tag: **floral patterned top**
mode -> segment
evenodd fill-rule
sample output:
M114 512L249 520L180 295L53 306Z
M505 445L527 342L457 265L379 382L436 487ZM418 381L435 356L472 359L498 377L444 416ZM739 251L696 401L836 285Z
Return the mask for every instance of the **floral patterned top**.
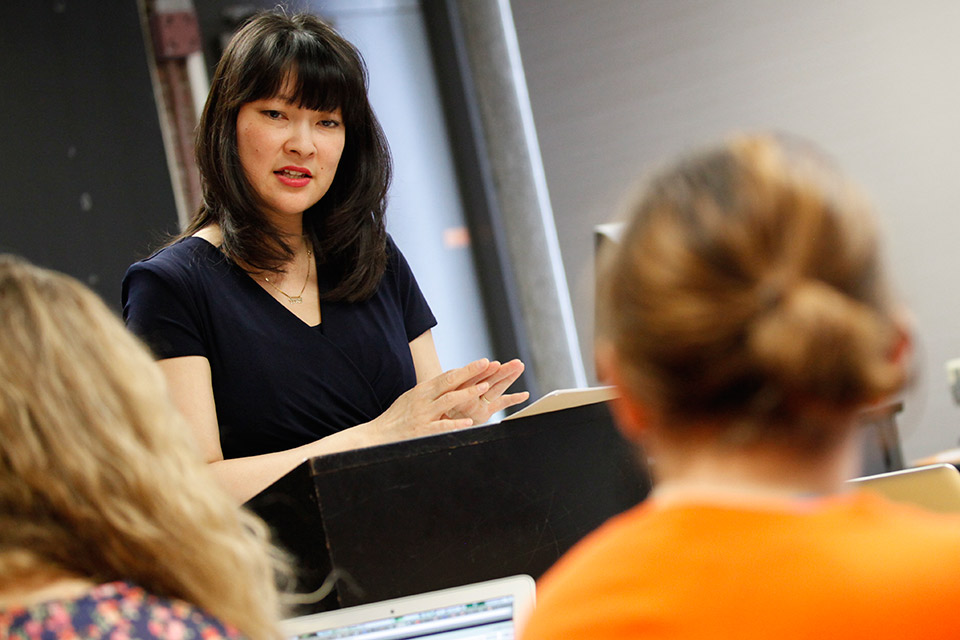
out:
M233 627L220 622L196 607L185 602L150 595L142 588L126 582L112 582L96 586L85 595L74 600L45 602L25 607L16 607L0 611L0 639L21 640L239 640L244 637Z

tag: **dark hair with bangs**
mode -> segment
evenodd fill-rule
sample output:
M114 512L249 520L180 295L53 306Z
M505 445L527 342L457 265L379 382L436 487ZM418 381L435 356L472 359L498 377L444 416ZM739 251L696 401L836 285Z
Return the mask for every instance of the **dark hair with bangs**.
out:
M242 104L279 95L288 79L293 81L294 95L282 96L301 107L319 110L341 110L346 136L344 149L332 184L321 200L304 213L304 232L310 236L319 264L335 275L337 284L330 292L321 292L323 299L355 301L370 297L378 285L386 266L385 206L391 174L391 160L386 140L367 98L367 70L357 49L319 18L308 14L287 15L275 12L257 14L234 35L218 63L197 132L196 155L202 181L203 203L179 239L216 222L223 235L221 250L232 260L258 270L281 271L281 264L295 253L261 211L264 205L244 174L237 147L237 117Z

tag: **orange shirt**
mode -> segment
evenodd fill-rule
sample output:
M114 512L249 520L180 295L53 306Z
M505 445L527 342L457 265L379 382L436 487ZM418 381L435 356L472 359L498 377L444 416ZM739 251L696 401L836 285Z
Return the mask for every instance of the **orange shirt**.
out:
M960 516L933 514L864 493L798 501L779 508L746 509L705 504L660 507L652 500L614 518L573 548L545 575L538 586L538 602L522 640L727 638L776 640L822 638L853 639L960 638Z

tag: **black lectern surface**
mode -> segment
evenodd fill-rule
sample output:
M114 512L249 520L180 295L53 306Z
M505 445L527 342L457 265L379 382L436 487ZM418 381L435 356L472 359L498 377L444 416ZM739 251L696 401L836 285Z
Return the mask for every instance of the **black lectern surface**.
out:
M606 404L599 403L476 428L311 459L250 502L250 506L270 523L278 538L297 557L304 570L301 588L316 588L331 566L350 576L337 584L336 602L325 601L313 610L360 604L520 573L538 577L577 541L608 518L641 501L649 490L649 481L632 446L622 439L614 426Z

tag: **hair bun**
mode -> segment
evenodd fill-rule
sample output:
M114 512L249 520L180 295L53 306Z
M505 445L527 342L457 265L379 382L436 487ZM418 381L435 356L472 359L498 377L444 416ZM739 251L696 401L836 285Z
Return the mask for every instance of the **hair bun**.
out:
M771 379L777 381L785 394L840 408L847 408L873 401L898 389L903 381L903 369L890 358L898 334L891 322L870 308L822 281L807 279L778 289L772 284L763 286L758 294L760 311L748 334L748 347L759 369Z

